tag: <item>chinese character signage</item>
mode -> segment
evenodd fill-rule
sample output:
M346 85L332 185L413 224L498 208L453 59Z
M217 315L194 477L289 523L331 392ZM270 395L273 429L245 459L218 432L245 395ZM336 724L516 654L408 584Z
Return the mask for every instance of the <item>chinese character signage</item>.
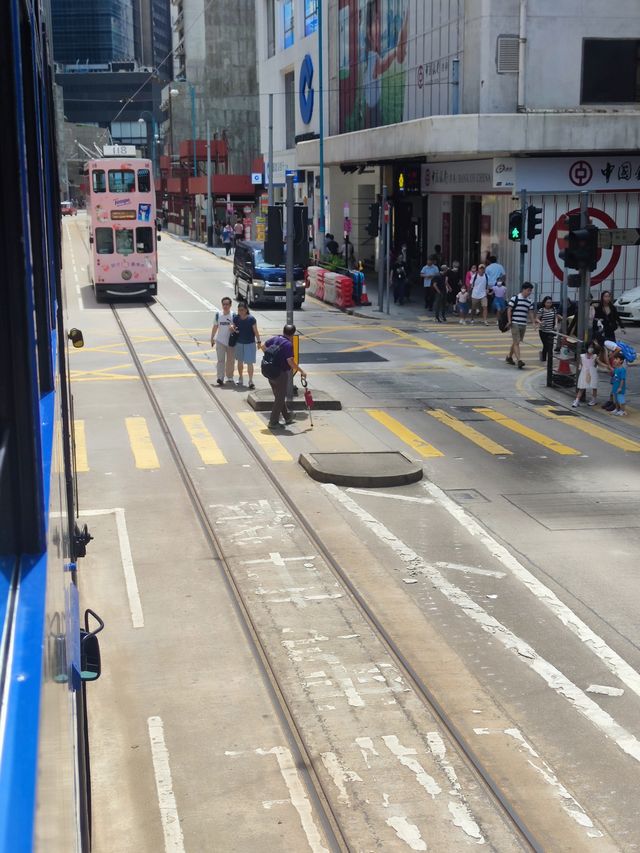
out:
M580 156L559 158L494 158L493 183L495 188L510 186L532 192L573 192L640 191L640 157L624 154L605 157ZM500 183L508 176L509 183Z

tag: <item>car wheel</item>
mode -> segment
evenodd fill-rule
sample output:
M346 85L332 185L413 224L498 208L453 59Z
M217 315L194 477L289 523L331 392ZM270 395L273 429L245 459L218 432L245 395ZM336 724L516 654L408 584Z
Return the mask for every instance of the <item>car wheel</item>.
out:
M252 308L256 305L255 301L252 287L248 287L247 291L246 300L249 307Z
M295 301L294 304L294 309L297 310L301 310L302 308L302 301Z

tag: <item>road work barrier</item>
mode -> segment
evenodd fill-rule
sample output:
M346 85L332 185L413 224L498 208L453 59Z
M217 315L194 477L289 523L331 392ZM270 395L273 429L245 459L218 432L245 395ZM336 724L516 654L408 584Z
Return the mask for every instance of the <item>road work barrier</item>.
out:
M310 266L307 271L308 285L308 293L316 298L340 308L344 309L354 307L354 275L363 275L360 273L336 272L317 266Z

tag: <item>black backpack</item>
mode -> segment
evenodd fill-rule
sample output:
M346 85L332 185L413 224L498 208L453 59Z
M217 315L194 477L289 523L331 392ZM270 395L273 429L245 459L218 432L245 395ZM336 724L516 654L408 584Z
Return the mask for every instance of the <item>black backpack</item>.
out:
M501 332L506 332L509 326L508 312L508 308L506 306L500 313L498 319L498 327ZM516 294L514 304L512 307L512 315L518 303L518 297Z
M275 342L265 348L261 365L261 371L263 376L268 379L277 379L281 372L281 367L280 352L282 344Z

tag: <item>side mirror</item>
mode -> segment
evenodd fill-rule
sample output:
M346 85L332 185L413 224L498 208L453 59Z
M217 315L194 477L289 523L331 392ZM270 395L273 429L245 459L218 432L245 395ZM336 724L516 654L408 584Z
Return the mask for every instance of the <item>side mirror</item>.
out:
M157 242L161 242L161 238L162 239L160 234L158 234L157 237Z
M71 342L74 348L82 348L84 344L83 334L81 330L73 328L68 332L68 338Z
M104 623L94 611L87 609L85 612L85 628L80 630L80 658L81 680L86 681L96 680L100 677L101 671L101 661L99 641L96 635L104 629ZM89 631L89 617L91 614L98 623L98 627L93 631Z
M94 239L92 235L90 235L89 238L89 243L92 244L94 243Z

